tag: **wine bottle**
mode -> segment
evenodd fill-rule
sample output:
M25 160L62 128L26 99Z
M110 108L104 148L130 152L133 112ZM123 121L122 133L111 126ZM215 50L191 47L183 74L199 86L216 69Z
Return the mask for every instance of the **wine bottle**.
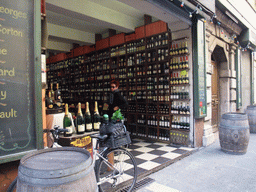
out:
M85 116L84 120L85 118L85 123L86 127L85 128L87 132L88 132L92 131L92 121L90 112L89 108L89 104L90 103L86 102L86 107Z
M67 137L72 136L73 129L72 126L72 121L70 115L69 117L68 104L66 104L65 107L65 114L63 120L63 128L68 130L68 132L64 132L64 137Z
M51 93L51 97L54 102L55 97L54 96L53 83L51 83L50 86L50 90L49 90Z
M175 59L175 69L179 69L179 58L177 56Z
M187 102L186 107L186 114L190 114L190 109L189 102Z
M179 47L177 42L176 44L175 55L178 55L179 53Z
M180 59L179 64L179 69L182 69L183 67L183 57L178 58Z
M179 55L182 54L182 42L180 42L179 49L178 48L178 53Z
M76 118L76 130L77 134L83 134L85 131L85 123L84 118L82 114L81 105L81 103L78 103L78 112Z
M188 42L186 40L184 44L185 50L184 48L184 53L188 53Z
M62 102L61 93L59 87L59 83L57 83L56 86L56 90L54 92L55 104L56 108L60 108L62 106Z
M96 131L98 131L100 127L101 121L100 120L100 116L98 110L98 105L96 100L95 103L94 116L93 120L94 124L93 122L93 129Z
M52 109L53 107L53 103L54 105L52 98L50 90L48 93L48 98L46 100L46 104L48 109Z
M185 52L185 42L182 42L181 50L181 54L184 54Z

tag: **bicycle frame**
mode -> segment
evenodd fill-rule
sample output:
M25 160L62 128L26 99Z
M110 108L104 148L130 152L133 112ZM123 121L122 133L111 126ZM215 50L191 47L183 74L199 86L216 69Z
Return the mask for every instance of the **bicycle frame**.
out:
M98 152L99 144L99 142L97 138L91 138L93 139L97 139L96 143L96 147L95 148L93 143L92 142L93 158L93 164L95 167L96 157L96 156L102 159L105 163L111 170L115 171L116 174L112 175L112 176L107 178L100 182L97 182L97 185L100 185L114 178L114 179L118 178L120 174L118 170L105 158L104 159L103 154L108 148L109 147L104 147L102 151L100 152Z

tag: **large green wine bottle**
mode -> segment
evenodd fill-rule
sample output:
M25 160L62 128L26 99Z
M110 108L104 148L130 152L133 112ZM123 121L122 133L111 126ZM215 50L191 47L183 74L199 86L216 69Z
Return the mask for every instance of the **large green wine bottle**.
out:
M65 115L63 121L63 125L64 129L67 129L68 131L69 132L64 132L64 136L67 137L72 136L73 129L72 126L72 121L70 115L69 117L68 104L66 104L65 107Z
M84 118L82 114L81 105L81 103L78 103L78 112L76 118L76 130L77 134L83 134L85 131L85 123Z
M86 127L85 128L87 132L93 131L92 130L92 120L89 108L89 104L90 103L86 102L86 107L85 116L84 120L85 118L85 123Z
M101 122L101 119L99 114L97 101L95 101L94 117L93 120L94 120L93 123L94 121L93 127L94 131L99 131L100 126Z

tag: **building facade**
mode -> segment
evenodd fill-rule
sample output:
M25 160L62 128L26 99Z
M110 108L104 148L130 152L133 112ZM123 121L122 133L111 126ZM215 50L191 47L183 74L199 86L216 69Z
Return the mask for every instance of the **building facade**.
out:
M129 0L110 1L105 4L101 1L97 0L78 1L71 6L69 1L64 1L46 0L46 9L51 17L43 20L41 26L37 26L42 32L42 44L38 43L37 46L43 46L48 50L47 57L51 51L52 53L68 52L74 48L74 44L85 42L86 46L94 44L99 36L94 35L99 32L102 39L106 37L114 30L102 31L103 27L115 29L115 31L127 33L131 33L138 27L156 20L161 20L167 23L173 39L188 38L188 48L191 52L189 58L189 70L188 74L191 84L189 87L190 99L189 103L190 113L189 120L191 125L187 135L189 139L187 145L191 147L195 147L208 146L217 140L218 136L218 126L220 122L222 114L229 112L246 112L246 108L256 102L256 56L255 52L256 42L256 23L255 0L210 0L147 0L143 1ZM10 159L8 155L4 156L0 156L0 164L1 168L0 176L5 179L0 182L0 191L5 191L17 172L18 163L17 160L26 153L12 152ZM35 149L43 147L37 143L42 143L42 137L37 134L34 143ZM92 22L85 28L91 28L91 31L82 29L81 26L84 26L88 21ZM42 133L42 127L41 122L39 130L33 130ZM36 110L41 109L41 103L37 104ZM10 2L15 5L15 0ZM39 11L38 5L35 12ZM148 15L151 17L146 16L142 17L141 15Z

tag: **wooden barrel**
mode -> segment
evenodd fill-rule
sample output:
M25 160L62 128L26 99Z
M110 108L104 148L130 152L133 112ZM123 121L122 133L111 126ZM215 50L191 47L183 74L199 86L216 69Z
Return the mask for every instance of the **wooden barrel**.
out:
M219 137L221 148L223 151L228 152L234 154L245 154L247 151L247 149L249 141L250 133L249 128L248 117L246 113L225 113L227 114L223 114L221 120L219 128Z
M256 105L250 105L252 106L247 106L247 108L246 112L248 116L250 131L252 133L256 133Z
M94 171L93 164L90 154L87 150L81 148L69 147L62 147L60 148L53 148L45 149L33 152L25 156L21 159L18 171L17 188L17 192L21 192L30 191L37 192L41 191L48 192L75 192L94 192L98 191L97 186L96 179Z

